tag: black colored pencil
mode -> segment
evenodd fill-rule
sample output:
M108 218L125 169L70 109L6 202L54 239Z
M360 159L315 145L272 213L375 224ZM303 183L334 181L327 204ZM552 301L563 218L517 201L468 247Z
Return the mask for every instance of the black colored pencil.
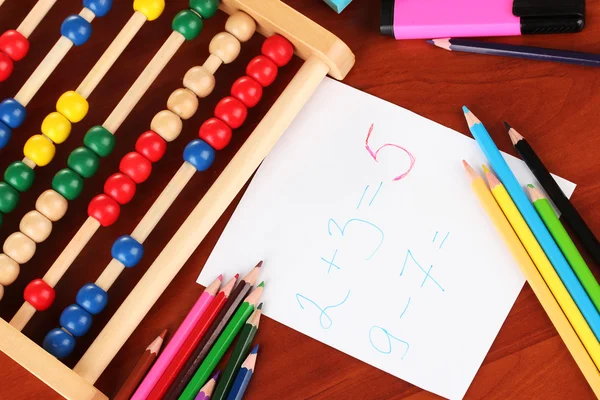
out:
M436 39L426 41L429 43L450 51L473 53L479 54L501 56L525 59L557 62L585 66L600 67L600 55L578 52L526 46L514 45L498 43L484 42L466 39L448 38L450 39Z
M600 243L592 231L567 197L563 192L528 142L513 128L507 123L505 123L514 146L516 150L532 172L556 206L561 212L565 220L579 238L585 248L593 258L597 264L600 264Z
M226 303L197 347L194 352L190 357L172 385L165 395L164 400L173 400L178 398L184 390L210 350L225 328L239 306L248 294L256 282L262 261L241 281L240 281L230 295Z

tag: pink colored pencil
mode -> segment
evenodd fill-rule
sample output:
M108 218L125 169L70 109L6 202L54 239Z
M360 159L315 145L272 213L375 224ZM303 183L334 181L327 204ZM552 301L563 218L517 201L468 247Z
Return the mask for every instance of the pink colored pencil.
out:
M208 286L198 299L166 347L134 394L131 400L145 400L148 396L183 344L192 330L214 298L220 287L223 278L221 274L215 281Z

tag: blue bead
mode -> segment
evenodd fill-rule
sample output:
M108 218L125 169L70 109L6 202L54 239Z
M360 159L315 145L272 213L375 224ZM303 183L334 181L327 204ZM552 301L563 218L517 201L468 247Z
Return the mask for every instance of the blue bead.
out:
M90 283L83 286L78 292L76 296L76 303L88 312L93 315L95 315L99 313L107 306L108 296L106 292L95 284Z
M48 333L45 337L43 343L43 347L46 351L54 356L59 359L65 358L70 355L73 350L75 346L75 338L68 333L59 328L55 328Z
M90 37L92 33L92 27L90 23L82 17L78 15L71 15L64 20L61 26L61 35L66 37L73 42L75 46L81 45L87 42Z
M83 6L89 9L98 17L102 17L106 15L111 9L112 5L112 0L83 0Z
M199 171L205 171L211 166L214 161L215 157L215 151L209 144L204 141L200 139L197 139L192 141L188 144L184 150L183 156L184 160L191 164Z
M20 104L19 102L12 98L7 98L0 103L0 121L4 122L7 126L13 129L21 126L24 121L26 117L26 112L25 107Z
M143 256L144 250L143 245L128 235L125 235L118 238L114 243L111 250L111 254L113 258L121 262L124 266L129 268L137 265Z
M4 148L8 143L10 140L12 132L10 128L7 125L0 121L0 149Z
M79 337L85 335L91 327L92 321L92 315L78 305L74 304L69 306L62 312L59 320L62 327L64 328L75 337Z

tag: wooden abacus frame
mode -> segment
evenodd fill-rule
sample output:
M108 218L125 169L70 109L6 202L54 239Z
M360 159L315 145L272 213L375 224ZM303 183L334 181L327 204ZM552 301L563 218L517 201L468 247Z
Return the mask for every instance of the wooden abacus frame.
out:
M134 312L129 317L130 323L115 333L119 338L107 338L112 319L90 348L107 354L99 358L93 357L96 364L91 368L85 363L86 354L73 370L66 366L5 321L0 318L0 350L64 397L75 400L92 400L108 399L93 384L133 330L143 318L211 228L239 192L255 170L327 75L339 80L345 77L354 64L354 56L350 49L337 37L279 0L221 0L220 9L229 14L239 10L246 12L256 21L258 31L266 37L277 33L287 38L294 46L297 55L306 61L223 172L152 265L167 256L171 265L159 273L151 267L115 315ZM151 292L153 298L146 298L133 308L131 298L136 296L136 289ZM199 228L195 221L200 215L203 221ZM105 351L107 341L111 342L109 351ZM176 244L177 252L169 250Z

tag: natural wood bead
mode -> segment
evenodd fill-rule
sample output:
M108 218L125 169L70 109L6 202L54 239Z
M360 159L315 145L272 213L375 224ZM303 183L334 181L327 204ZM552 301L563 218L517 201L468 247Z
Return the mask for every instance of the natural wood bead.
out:
M209 45L209 52L214 55L218 57L226 64L233 62L238 56L241 50L241 45L239 40L233 35L227 32L221 32L214 36Z
M47 218L51 221L55 222L61 219L65 214L67 210L68 206L68 202L65 198L55 191L50 189L42 193L38 198L36 202L36 210L38 211Z
M177 89L172 93L168 99L167 104L168 109L176 114L182 119L186 120L192 117L196 112L198 108L199 104L198 97L192 92L188 89Z
M184 77L183 82L184 87L195 93L197 97L202 98L207 97L214 89L216 84L214 75L210 73L207 69L201 66L196 66L187 71Z
M0 285L6 286L11 284L15 281L18 276L20 271L20 267L18 263L9 257L5 254L0 254Z
M256 22L247 14L243 12L239 11L231 15L226 21L225 30L233 35L241 42L246 42L252 37L256 30Z
M37 243L40 243L46 240L52 231L52 222L38 211L34 210L27 213L22 219L19 226L20 231Z
M164 110L157 113L151 122L151 129L162 137L165 141L170 142L174 140L178 137L182 130L183 126L181 118L171 111L167 110Z
M34 256L36 249L36 243L21 232L15 232L6 239L3 246L3 252L19 264L23 264L29 261Z

